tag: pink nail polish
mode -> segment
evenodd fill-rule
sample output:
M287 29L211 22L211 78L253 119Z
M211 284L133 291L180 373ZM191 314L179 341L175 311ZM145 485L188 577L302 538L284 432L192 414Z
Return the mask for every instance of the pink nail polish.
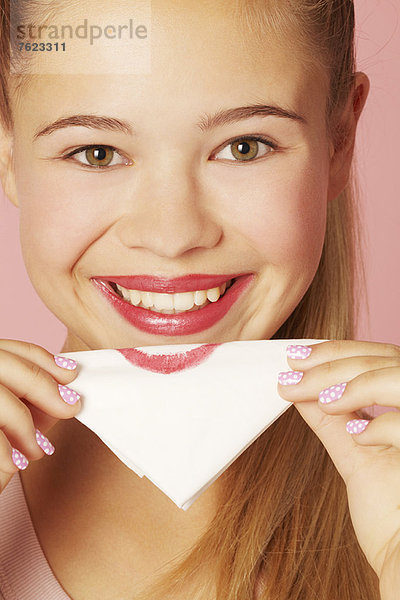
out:
M319 399L322 404L328 404L335 401L339 400L342 396L346 387L347 382L345 382L340 384L336 384L327 388L323 390L319 393Z
M347 432L351 434L357 434L361 433L365 430L368 425L370 421L369 420L361 419L353 419L355 420L348 421L346 427Z
M75 404L79 399L80 395L69 387L59 384L58 386L60 394L63 400L67 403L71 405Z
M289 371L287 372L280 372L278 375L278 382L283 385L291 385L296 384L300 382L304 374L303 372L299 371Z
M18 468L18 469L22 470L26 469L29 463L28 459L24 456L21 452L14 448L12 448L12 459L14 463Z
M312 348L308 346L302 345L288 345L286 349L288 357L294 359L306 359L311 354Z
M74 360L67 358L58 356L54 356L55 361L58 366L69 370L74 370L77 366L77 362Z
M37 443L40 447L46 454L51 455L55 452L55 448L51 443L46 436L44 436L37 428L36 431L36 439Z

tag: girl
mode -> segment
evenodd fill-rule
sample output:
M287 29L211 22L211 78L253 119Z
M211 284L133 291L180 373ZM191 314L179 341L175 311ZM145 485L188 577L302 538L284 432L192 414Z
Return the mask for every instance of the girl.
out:
M52 51L9 53L10 23L48 26L56 16L74 28L86 17L103 19L110 34L129 19L138 1L14 2L1 1L1 180L6 196L20 209L22 249L28 273L40 297L69 330L62 352L152 345L285 338L331 338L311 349L288 348L288 370L277 383L281 396L295 404L245 451L185 513L148 481L137 477L76 419L82 402L72 390L77 364L66 364L36 345L4 339L0 343L1 591L5 599L102 599L295 600L314 598L325 600L396 600L400 586L400 467L399 414L390 412L370 421L354 412L376 403L400 408L400 346L354 340L353 296L358 289L358 225L352 162L357 125L368 95L369 79L354 67L354 8L351 0L239 0L232 2L153 0L151 7L151 69L139 74L128 40L96 39L96 74L85 73L87 46L77 37L69 39L62 69ZM211 303L221 302L231 279L235 301L216 315Z

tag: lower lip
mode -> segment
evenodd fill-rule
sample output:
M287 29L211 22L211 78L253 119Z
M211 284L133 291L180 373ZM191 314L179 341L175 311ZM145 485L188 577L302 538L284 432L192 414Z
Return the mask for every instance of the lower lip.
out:
M218 301L210 304L203 308L196 311L179 313L174 315L163 314L129 304L110 290L105 283L96 279L91 279L121 316L138 329L147 333L155 335L173 336L192 335L210 328L222 319L233 305L244 293L254 279L254 274L240 276Z

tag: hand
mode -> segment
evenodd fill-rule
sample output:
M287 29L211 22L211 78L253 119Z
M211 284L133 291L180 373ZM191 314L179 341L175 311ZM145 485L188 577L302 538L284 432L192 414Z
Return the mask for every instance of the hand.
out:
M287 358L290 370L302 373L293 378L299 380L297 384L278 383L278 391L282 398L294 402L296 408L324 445L346 485L350 512L357 539L370 564L379 577L382 600L398 600L400 587L400 412L387 412L373 419L362 419L354 412L373 405L400 408L400 347L391 344L348 340L317 343L309 346L312 350L308 358ZM351 432L365 428L362 433L349 433L346 426L349 421L357 421L348 426ZM278 379L287 382L291 380L285 371ZM342 392L341 398L333 399L331 393L338 396ZM332 390L319 394L331 386Z
M36 460L54 452L53 447L44 435L59 419L73 418L79 411L82 405L78 394L66 386L76 378L77 368L73 369L73 361L65 361L66 367L58 366L53 355L39 346L24 342L4 339L0 339L0 494L17 470L27 466L27 460ZM78 397L77 402L72 403Z

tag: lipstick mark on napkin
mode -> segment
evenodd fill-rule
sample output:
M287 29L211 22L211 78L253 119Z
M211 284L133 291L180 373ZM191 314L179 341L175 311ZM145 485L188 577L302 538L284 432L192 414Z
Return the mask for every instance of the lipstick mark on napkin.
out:
M168 374L197 366L209 358L219 344L205 344L197 348L187 351L171 354L149 354L136 348L126 348L117 350L132 364L146 370L158 373Z

